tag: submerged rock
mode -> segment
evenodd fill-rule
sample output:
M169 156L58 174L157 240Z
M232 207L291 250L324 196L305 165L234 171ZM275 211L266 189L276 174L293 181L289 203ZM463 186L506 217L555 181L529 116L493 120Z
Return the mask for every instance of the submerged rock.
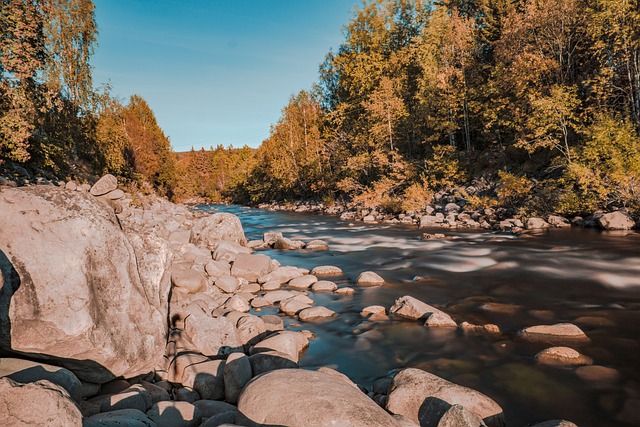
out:
M327 277L338 276L343 275L343 271L339 268L335 266L330 266L318 266L312 269L310 273L311 274L317 277Z
M552 347L541 351L535 355L535 359L542 364L554 366L567 366L590 365L594 362L592 359L569 347Z
M570 323L558 323L560 324L548 325L540 325L524 328L518 332L518 336L523 339L528 341L556 343L569 342L586 342L590 341L589 339L581 329L575 325Z

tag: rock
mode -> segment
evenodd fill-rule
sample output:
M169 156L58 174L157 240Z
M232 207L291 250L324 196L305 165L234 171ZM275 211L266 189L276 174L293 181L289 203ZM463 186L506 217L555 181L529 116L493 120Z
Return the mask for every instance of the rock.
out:
M172 357L168 367L168 381L175 384L182 384L185 376L185 370L192 365L209 361L209 358L199 353L184 351L186 352L181 352Z
M248 348L248 346L256 344L265 335L266 331L265 322L260 317L248 314L241 317L236 323L236 328L241 341L245 348Z
M243 253L246 254L251 254L251 249L234 242L223 241L219 241L217 246L213 254L213 259L219 261L225 261L233 263L239 254Z
M73 181L69 181L65 184L64 188L71 191L76 191L78 187L77 183L76 183Z
M192 404L197 401L201 399L199 393L190 387L185 386L176 389L174 393L176 401L180 401L187 402Z
M237 407L231 404L224 402L220 401L206 400L200 400L193 403L198 410L203 418L209 418L216 415L231 411L237 411Z
M274 350L288 355L291 360L298 362L300 353L309 345L309 341L302 332L284 331L273 335L260 342L253 347L252 352L254 354L261 352Z
M444 401L451 405L459 404L469 411L479 416L489 426L504 426L503 412L499 405L490 398L475 390L452 383L430 373L414 368L407 368L398 373L393 379L388 398L386 408L390 413L402 415L419 424L419 413L427 398L436 398Z
M204 315L190 315L185 321L185 331L189 336L199 352L205 355L225 355L242 348L243 347L234 324L228 319L224 317L218 317L214 318Z
M325 320L333 317L337 315L337 313L325 307L319 306L315 307L307 308L299 312L298 316L301 322L309 322Z
M494 324L478 325L474 325L467 322L462 322L459 327L465 335L500 335L501 332L498 326Z
M317 266L311 270L310 274L311 274L317 277L326 277L339 276L343 275L343 271L339 268L334 266Z
M301 249L305 246L304 242L297 240L291 240L284 237L280 237L274 242L273 247L274 249L285 250L294 250Z
M152 403L156 403L160 401L165 401L172 400L167 390L156 384L145 381L141 381L140 385L145 388L151 399Z
M41 380L47 380L65 389L74 401L79 402L83 396L82 385L79 379L70 371L64 368L47 364L20 359L10 358L0 358L0 377L7 377L19 383L32 383Z
M427 397L420 407L418 418L421 427L486 427L481 418L476 414L470 412L462 406L458 404L452 405L445 401L434 397Z
M184 369L184 373L182 377L182 385L194 389L202 399L211 400L222 400L225 396L223 375L225 363L225 360L208 360L203 362L190 365Z
M394 305L390 308L390 312L402 317L408 318L413 320L422 319L428 319L432 316L435 316L433 320L428 326L457 327L457 324L451 319L449 315L436 308L429 305L410 296L404 296L395 301Z
M238 404L240 424L254 426L258 425L315 426L345 426L390 427L398 425L393 417L387 413L364 394L342 380L323 372L294 369L287 369L270 372L251 381L242 392Z
M146 415L155 423L157 427L195 427L200 425L202 417L198 409L192 403L181 401L174 401L164 402L155 403Z
M263 233L263 240L267 245L272 246L274 245L277 240L282 238L283 236L281 232L267 232Z
M352 295L356 293L355 289L354 289L350 287L343 287L345 288L340 288L335 291L338 295L346 296L347 295Z
M449 315L441 311L437 311L430 314L426 319L424 325L426 327L439 327L437 328L445 327L456 328L457 324L453 321Z
M526 229L532 230L533 229L546 229L550 227L550 224L542 218L534 217L527 219L526 225Z
M257 376L261 374L275 370L283 369L298 368L298 364L293 360L289 354L273 350L252 354L249 358L253 375Z
M0 346L5 349L56 362L70 370L82 380L95 383L104 383L118 376L132 377L152 371L163 355L166 342L168 290L158 283L150 283L152 275L143 281L136 260L136 253L113 212L88 194L45 186L3 190L0 194L0 265L4 279L0 301ZM163 271L154 277L162 277Z
M247 241L239 219L235 215L228 213L216 213L206 217L202 218L196 221L191 230L191 235L190 242L198 246L214 250L216 249L220 241L226 241L236 243L240 245L245 245Z
M227 301L224 306L225 310L235 311L243 313L247 313L250 311L251 307L247 299L246 295L236 294Z
M239 281L236 277L228 276L221 276L214 282L215 286L216 286L224 292L229 293L233 293L237 291L240 285Z
M347 376L344 374L334 369L327 367L324 366L317 369L318 373L319 372L325 373L334 377L359 390L358 386Z
M246 279L250 282L256 282L261 277L266 275L272 270L271 265L271 258L265 255L256 255L239 253L236 257L231 269L231 274L236 277Z
M231 276L231 266L229 262L222 260L210 260L205 266L205 270L207 274L211 277L218 278L222 276Z
M534 425L531 427L578 427L577 425L569 421L563 420L548 420L550 421L545 421Z
M280 267L263 276L258 279L258 283L263 284L272 281L276 281L280 283L280 284L284 284L288 282L292 279L303 275L299 269L295 267Z
M600 227L605 230L628 230L634 228L635 223L631 217L626 213L619 211L608 213L597 218L597 222Z
M314 283L311 288L313 292L331 292L335 291L338 287L337 286L334 282L325 280L321 280Z
M295 297L295 294L289 291L283 290L278 290L274 291L268 292L264 294L264 299L271 304L274 304L279 302L285 300Z
M360 274L355 282L359 285L380 285L384 283L384 279L376 273L371 271L365 271Z
M329 248L328 244L325 242L321 240L312 240L312 241L306 244L305 249L312 250L328 250Z
M541 351L536 354L535 358L539 363L547 365L564 367L567 366L586 365L590 365L593 363L592 359L584 355L569 347L552 347Z
M571 225L570 221L565 218L561 216L555 215L549 215L547 220L550 225L556 228L569 228L572 226Z
M446 237L445 234L439 233L423 233L421 237L421 240L444 239Z
M561 323L553 325L541 325L524 328L517 333L519 337L527 341L554 343L571 342L586 342L590 341L589 339L580 328L573 324L567 323Z
M105 197L111 200L118 200L123 198L125 194L123 190L117 189L115 189L105 194L104 197Z
M308 304L299 300L295 298L290 298L284 301L281 301L279 307L281 312L286 314L290 316L294 316L301 311L312 307Z
M267 332L273 332L282 331L284 328L284 322L282 318L276 315L264 315L260 317L263 321Z
M136 409L145 412L152 406L152 401L150 396L146 389L140 385L135 385L119 393L111 395L102 401L100 408L100 412L109 412L124 409Z
M102 177L92 186L89 191L91 195L96 196L100 196L108 193L112 191L117 189L117 178L111 174L107 174Z
M156 427L155 423L149 419L145 413L136 409L122 409L98 414L82 419L82 427Z
M225 397L225 401L236 404L241 391L244 387L252 378L252 373L251 364L248 357L244 354L240 353L232 353L229 356L224 367L223 374ZM207 416L204 412L203 410L203 416Z
M200 427L225 427L236 426L236 424L233 424L235 421L238 413L237 408L236 410L228 411L223 413L217 414L213 416L208 418Z
M585 381L595 383L600 385L603 384L609 384L617 382L620 378L620 372L615 369L598 365L594 365L590 366L582 366L576 369L575 374Z
M317 277L313 275L309 274L291 279L286 286L296 289L303 290L309 289L308 288L318 281Z
M46 380L42 380L27 384L20 384L8 378L0 378L0 425L7 426L46 426L57 427L78 426L82 425L82 414L65 389Z
M361 310L361 316L366 317L386 316L386 311L385 307L377 305L374 305L366 307L365 308Z
M207 282L206 278L203 273L190 269L185 270L174 270L171 275L171 279L174 286L184 290L189 293L194 294L202 291L206 288Z

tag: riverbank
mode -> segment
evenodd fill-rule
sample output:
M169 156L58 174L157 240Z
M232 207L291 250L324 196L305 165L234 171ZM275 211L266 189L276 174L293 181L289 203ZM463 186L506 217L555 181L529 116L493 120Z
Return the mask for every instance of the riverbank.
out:
M250 426L254 422L288 425L311 425L317 419L345 421L346 425L412 425L419 420L421 404L443 398L430 389L408 389L402 385L429 374L421 370L397 370L372 382L345 389L340 381L351 382L327 367L313 373L263 374L276 368L297 369L306 347L313 346L316 326L339 324L347 312L326 307L331 300L352 304L352 293L365 295L377 287L383 288L394 285L370 273L366 279L325 267L320 269L281 266L269 251L253 253L249 247L266 247L270 241L281 252L288 237L268 232L249 243L237 218L232 214L195 212L157 198L125 195L109 181L88 194L82 187L8 189L0 193L8 212L16 212L1 229L6 233L9 228L31 243L23 247L26 264L11 262L22 281L10 301L14 309L30 301L18 298L27 291L44 296L36 281L58 276L66 263L47 262L44 271L32 258L41 259L52 253L68 259L71 243L85 263L85 280L72 294L89 295L91 310L101 310L106 301L114 299L109 290L104 293L88 290L105 282L119 284L144 298L133 305L121 298L107 317L89 313L96 326L113 327L108 318L122 311L130 317L119 321L134 328L116 331L127 345L116 359L129 359L126 348L136 352L130 367L123 367L108 358L98 363L117 378L103 382L104 370L68 363L82 353L90 361L91 349L78 350L78 336L66 335L64 341L73 343L73 354L34 353L35 337L25 336L29 359L44 357L71 369L66 378L80 377L80 392L71 387L86 424L135 419L163 424L163 416L180 414L180 420L173 418L170 425L197 425L210 416L203 425L217 425L224 420ZM497 324L480 324L457 313L454 320L442 309L406 295L387 305L365 305L361 311L364 333L359 334L359 346L375 343L376 325L412 325L437 334L457 331L486 338L487 343L500 342L505 333ZM98 256L102 263L124 248L113 270L99 271L91 255L93 242L100 240L93 230L105 226L77 224L55 232L55 212L65 219L86 203L81 218L101 216L116 226L105 233L122 241ZM487 396L481 398L494 413L463 404L465 400L477 400L480 392L447 384L445 388L459 399L433 408L435 426L445 414L471 419L478 415L489 424L500 425L502 408ZM61 288L58 303L50 308L63 318L69 315L69 306L84 306L80 297L78 302ZM54 204L56 209L34 209L36 203L24 203L28 210L16 206L20 193L25 191ZM375 413L375 420L347 419L341 401L360 406L359 413ZM16 311L8 313L12 348L16 351L21 320ZM305 398L305 407L321 406L327 399L333 410L300 414L298 402ZM561 332L558 344L579 343L585 339L571 327L569 333ZM53 249L39 240L49 232L67 237ZM579 366L589 367L589 357L579 354L577 359L565 351L559 355ZM140 334L141 322L157 323L155 330ZM442 386L444 380L428 377L419 381ZM168 324L145 310L149 307L170 320ZM141 356L141 338L150 352L148 357ZM118 276L121 265L136 272ZM16 247L1 249L19 258ZM421 396L419 404L408 402L408 396ZM380 266L372 259L367 268L376 269ZM549 350L551 360L557 363L556 351ZM108 349L108 340L94 347ZM3 265L3 278L12 277ZM156 345L149 346L150 336L155 336ZM16 385L11 384L10 393L16 393ZM362 390L370 396L363 402ZM300 383L312 386L299 390ZM44 252L36 256L36 247Z
M431 202L419 209L393 213L386 212L380 208L365 208L360 204L352 202L334 203L327 205L318 201L299 201L287 203L265 203L257 205L260 209L288 211L302 213L312 212L339 216L342 220L375 224L398 224L418 226L420 228L461 229L479 229L517 233L527 230L579 227L607 230L627 230L640 228L640 216L623 208L613 207L608 211L598 211L584 217L579 216L567 217L552 213L541 216L529 216L515 215L520 209L514 205L510 209L479 205L478 198L473 196L482 192L491 192L497 186L482 180L476 180L468 185L450 190L435 193Z

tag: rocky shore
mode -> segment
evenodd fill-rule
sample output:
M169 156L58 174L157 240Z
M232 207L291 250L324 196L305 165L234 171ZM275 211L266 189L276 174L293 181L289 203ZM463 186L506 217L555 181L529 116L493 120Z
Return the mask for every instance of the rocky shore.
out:
M19 187L0 182L0 424L10 426L233 426L505 426L503 410L491 397L419 369L401 369L370 384L355 384L346 375L326 366L313 371L298 367L301 355L315 338L313 332L287 330L284 318L295 319L295 323L331 322L341 315L317 304L315 296L322 291L347 296L367 286L385 286L385 280L373 271L364 271L350 282L339 268L324 264L310 270L284 265L257 251L261 248L327 250L325 241L295 242L277 233L265 233L262 240L247 241L238 217L225 213L207 214L157 198L125 194L109 174L91 186L71 182ZM547 343L547 348L534 356L541 364L578 370L599 380L618 373L579 353L579 345L590 340L578 326L564 323L523 328L515 339ZM389 307L371 306L362 309L363 322L421 322L425 328L454 328L489 339L502 333L496 325L475 325L453 317L438 308L406 294ZM411 222L431 216L463 221L464 207L452 202L411 216ZM537 426L574 426L570 421L551 420ZM380 220L375 212L364 216Z
M640 217L635 216L623 208L613 208L608 212L603 211L593 212L591 216L567 218L557 214L551 214L541 217L520 218L515 216L512 210L492 207L472 208L469 203L469 195L473 195L481 191L486 191L492 186L483 180L479 180L462 187L446 191L440 191L435 194L432 202L421 209L394 214L387 213L378 208L369 209L352 202L327 205L318 201L301 201L289 203L265 203L257 206L262 209L301 212L312 212L331 215L339 215L341 220L373 224L377 223L409 225L427 229L481 229L518 234L524 231L574 227L597 228L604 230L628 230L640 228ZM432 238L430 234L424 238Z

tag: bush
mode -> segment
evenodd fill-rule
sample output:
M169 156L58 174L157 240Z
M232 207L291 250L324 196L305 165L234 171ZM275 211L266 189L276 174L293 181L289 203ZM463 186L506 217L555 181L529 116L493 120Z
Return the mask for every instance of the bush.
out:
M431 203L434 195L432 191L423 183L414 183L405 189L401 206L404 211L414 210L415 211L421 210Z

